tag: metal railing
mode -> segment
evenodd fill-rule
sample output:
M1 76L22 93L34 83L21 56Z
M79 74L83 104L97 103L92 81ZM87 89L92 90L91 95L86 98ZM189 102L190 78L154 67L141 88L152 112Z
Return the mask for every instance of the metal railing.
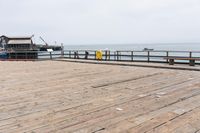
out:
M174 57L193 58L200 58L200 51L119 51L121 50L115 51L104 50L102 51L103 55L102 60L105 61L118 61L137 62L150 62L167 63L168 59L165 58L168 57ZM45 52L39 51L23 51L11 52L7 52L7 59L23 59L30 60L28 59L41 60L46 60L58 58L78 59L96 60L96 51L94 50L66 50L62 51L58 51L50 52L43 51ZM188 63L188 61L180 60L181 61L176 61L176 63ZM197 60L196 64L200 64L199 60L198 62Z
M118 61L137 62L153 62L164 63L168 63L168 59L165 58L169 57L173 57L192 58L200 58L200 51L118 51L112 51L106 50L101 52L104 54L102 60L107 61ZM65 50L64 53L64 58L75 59L81 59L96 60L96 51L92 50ZM187 63L190 61L179 60L181 61L176 61L176 63ZM86 59L86 51L89 53ZM197 61L196 64L199 64L200 62Z

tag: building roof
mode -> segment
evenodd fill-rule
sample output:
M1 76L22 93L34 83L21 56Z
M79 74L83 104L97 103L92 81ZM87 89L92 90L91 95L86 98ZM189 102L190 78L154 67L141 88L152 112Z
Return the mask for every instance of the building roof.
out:
M7 38L7 42L5 43L10 44L32 44L32 36L30 37L18 37L20 36L16 37L12 37L4 36L4 35L0 37L2 38L3 37Z
M13 39L9 40L7 44L32 44L32 40L30 39Z
M31 39L33 37L31 36L7 36L4 35L0 36L1 37L5 37L9 39Z

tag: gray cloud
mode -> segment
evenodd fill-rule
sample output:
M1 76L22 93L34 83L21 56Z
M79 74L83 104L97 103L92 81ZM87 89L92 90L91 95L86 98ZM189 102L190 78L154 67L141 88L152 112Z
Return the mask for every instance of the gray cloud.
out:
M199 34L200 35L200 0L1 0L1 16L0 25L1 23L0 32L3 34L12 36L29 35L36 34L36 41L39 41L38 36L42 36L50 42L58 41L67 44L81 44L126 43L142 43L175 42L200 42Z

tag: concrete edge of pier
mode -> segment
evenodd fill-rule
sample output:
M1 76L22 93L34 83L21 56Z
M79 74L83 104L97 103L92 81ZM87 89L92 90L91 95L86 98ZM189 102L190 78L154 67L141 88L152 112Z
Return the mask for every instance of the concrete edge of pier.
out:
M105 61L89 60L73 59L54 59L54 61L72 62L76 63L80 63L95 64L110 65L127 66L142 67L151 68L168 69L180 70L195 71L200 71L200 67L199 65L195 66L190 66L186 64L177 64L173 65L173 66L166 63L156 63L140 62L128 62L112 61Z

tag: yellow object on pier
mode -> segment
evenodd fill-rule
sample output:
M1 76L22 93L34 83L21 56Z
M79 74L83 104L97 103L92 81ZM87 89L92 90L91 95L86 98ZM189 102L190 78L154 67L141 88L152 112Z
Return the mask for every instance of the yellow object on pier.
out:
M100 50L96 51L96 59L101 60L102 60L103 54L104 53Z

